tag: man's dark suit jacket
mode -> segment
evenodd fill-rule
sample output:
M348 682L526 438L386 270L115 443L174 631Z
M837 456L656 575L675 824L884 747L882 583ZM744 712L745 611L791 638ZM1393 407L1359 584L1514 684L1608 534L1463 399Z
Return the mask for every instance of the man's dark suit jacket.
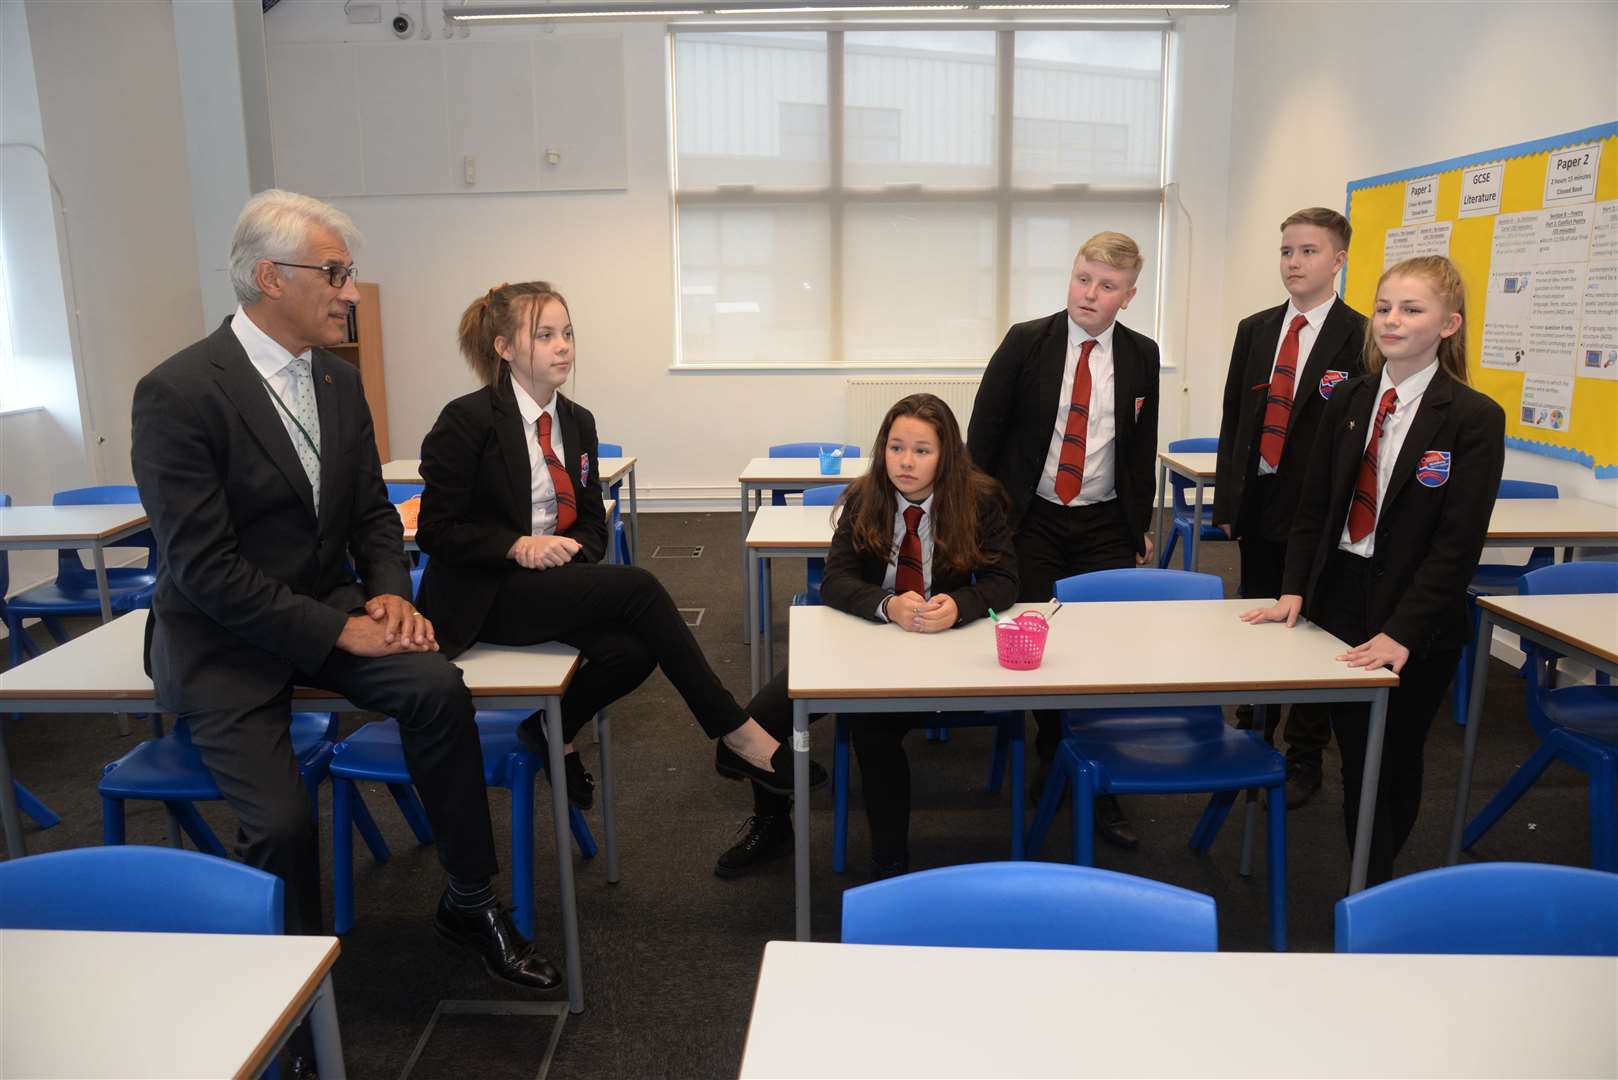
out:
M1067 315L1065 311L1012 326L986 367L975 401L968 432L968 448L975 464L1001 482L1013 500L1010 521L1014 529L1020 524L1040 481L1060 407L1068 403L1059 401L1068 345ZM1112 350L1115 377L1116 491L1136 552L1144 552L1144 536L1150 528L1154 501L1159 407L1159 351L1156 342L1117 323L1113 329Z
M1236 537L1260 534L1259 509L1250 498L1249 479L1257 474L1261 432L1271 376L1287 307L1286 303L1245 318L1238 325L1227 378L1219 440L1213 521L1232 525ZM1282 527L1265 538L1279 542L1286 540L1284 528L1293 518L1316 434L1329 397L1342 380L1364 374L1362 356L1366 319L1339 298L1331 305L1296 383L1296 390L1269 506L1263 517Z
M425 485L416 541L430 557L423 574L418 600L419 609L432 620L441 650L452 659L474 643L502 583L513 573L529 573L506 556L518 538L532 533L532 476L523 421L509 377L504 371L495 383L449 402L423 443L420 470ZM573 562L599 563L605 555L608 533L604 504L597 478L598 438L593 414L557 392L557 413L564 447L563 461L575 489L577 520L564 534L582 546Z
M134 393L132 467L157 540L158 572L147 643L147 665L163 709L182 711L260 704L283 690L296 671L313 673L325 662L349 616L375 594L411 595L399 515L387 499L369 410L356 368L329 352L313 350L312 369L320 426L321 505L317 516L310 482L268 390L234 334L228 318L213 334L163 362L141 379Z
M1431 380L1400 450L1376 524L1371 586L1365 607L1370 634L1385 633L1416 655L1462 647L1472 636L1466 596L1480 558L1503 469L1505 422L1503 409L1486 395L1456 381L1440 368ZM1377 397L1380 374L1368 374L1338 386L1325 411L1289 539L1282 591L1303 596L1303 616L1320 621L1312 606L1328 559L1339 546ZM1422 460L1430 452L1450 454L1448 462Z
M990 608L1002 611L1014 606L1018 592L1017 561L1005 515L998 494L978 501L978 544L993 559L967 572L950 569L935 557L932 569L932 596L949 594L958 608L957 627L986 616ZM860 552L853 543L853 507L845 507L836 527L826 558L821 595L827 606L874 621L880 621L877 609L888 592L882 586L889 560Z

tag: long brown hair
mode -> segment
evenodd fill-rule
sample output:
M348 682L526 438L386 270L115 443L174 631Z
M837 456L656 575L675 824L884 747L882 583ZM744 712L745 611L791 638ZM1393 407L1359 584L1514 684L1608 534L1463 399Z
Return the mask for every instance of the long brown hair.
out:
M460 351L471 369L488 386L498 379L505 362L494 348L496 337L514 338L519 318L526 308L532 334L546 304L555 299L566 309L568 305L560 293L547 281L499 284L473 301L464 312L459 324L458 335Z
M934 563L964 574L992 562L997 557L980 544L978 530L978 501L991 494L1007 509L1010 501L997 481L973 465L965 449L958 422L948 405L932 393L912 394L895 403L883 419L873 447L870 470L850 484L839 501L846 503L845 512L853 515L851 526L855 549L870 557L886 560L891 554L898 495L886 471L885 449L893 423L900 417L911 417L932 426L939 445L938 462L933 484L932 525Z
M1423 280L1431 287L1446 311L1461 314L1462 323L1454 334L1440 339L1437 348L1437 357L1440 367L1459 383L1469 384L1466 360L1466 333L1465 286L1457 267L1449 258L1442 256L1419 256L1403 260L1387 269L1378 280L1377 293L1387 280L1393 277L1413 277ZM1367 320L1363 353L1365 369L1373 375L1379 375L1387 359L1375 341L1372 320Z

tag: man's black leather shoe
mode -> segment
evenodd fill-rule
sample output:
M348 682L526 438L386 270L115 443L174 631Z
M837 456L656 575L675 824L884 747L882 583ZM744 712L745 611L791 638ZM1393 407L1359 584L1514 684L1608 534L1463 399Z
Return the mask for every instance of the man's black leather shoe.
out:
M1298 809L1308 803L1322 787L1322 774L1320 768L1289 763L1285 785L1285 797L1286 807L1289 811Z
M1125 850L1136 850L1139 845L1139 840L1115 796L1103 795L1095 799L1095 823L1098 834L1106 841Z
M480 957L489 973L502 980L527 989L553 992L563 985L562 973L540 955L515 926L508 911L496 903L475 911L464 912L450 906L447 895L441 900L434 918L434 929L447 940Z
M792 829L788 815L760 814L749 818L737 832L745 830L746 834L718 858L714 870L716 876L727 880L743 876L759 864L791 853L794 849Z
M794 795L792 750L786 742L780 743L771 760L772 772L758 768L733 751L721 739L716 741L715 767L720 776L736 780L752 780L765 790L777 794ZM825 769L816 762L809 761L809 787L811 791L820 789L830 778Z
M595 786L592 775L585 770L579 753L575 751L564 754L564 767L567 795L570 804L582 810L589 810L593 807ZM518 740L526 748L539 757L543 774L549 783L548 742L545 735L543 711L539 711L526 719L517 729Z

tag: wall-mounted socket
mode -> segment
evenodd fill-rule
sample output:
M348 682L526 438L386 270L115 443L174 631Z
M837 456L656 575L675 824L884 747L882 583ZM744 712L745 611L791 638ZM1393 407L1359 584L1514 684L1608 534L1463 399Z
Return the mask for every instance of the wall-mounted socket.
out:
M344 10L348 23L357 25L381 23L381 5L377 3L365 3L355 4L351 3L346 5Z
M545 162L549 166L557 166L561 163L562 155L560 149L550 148L545 148L544 153Z
M477 182L477 161L475 155L468 154L463 156L463 177L466 187L475 186Z

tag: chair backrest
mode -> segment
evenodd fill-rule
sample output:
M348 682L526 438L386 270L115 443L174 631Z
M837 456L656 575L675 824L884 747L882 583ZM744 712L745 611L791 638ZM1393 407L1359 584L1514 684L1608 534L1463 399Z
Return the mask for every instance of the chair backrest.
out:
M194 852L162 847L123 845L64 850L0 862L0 927L23 929L278 934L283 930L283 882L276 876L236 862Z
M1157 568L1125 568L1080 574L1055 582L1055 597L1064 602L1158 601L1223 599L1223 582L1217 575Z
M1618 592L1618 561L1591 560L1557 564L1539 569L1523 575L1519 580L1519 592L1524 595L1588 594Z
M1501 479L1497 495L1501 499L1555 499L1559 497L1559 490L1556 484L1510 479Z
M1217 950L1217 919L1214 898L1158 882L1092 867L1036 862L995 862L946 867L909 874L850 889L843 894L842 941L850 943L1007 948L1200 951Z
M1618 874L1576 867L1523 863L1480 863L1445 867L1406 876L1344 898L1336 904L1336 948L1338 952L1530 955L1618 955Z
M835 504L837 500L847 488L847 484L827 485L806 489L803 494L803 506L830 506Z
M56 491L52 497L52 506L109 505L140 504L138 488L134 485L97 485L88 487ZM58 583L65 586L94 588L93 572L84 563L75 549L58 549ZM148 553L146 569L155 571L157 558L154 534L148 528L107 546L145 548Z
M389 502L397 505L422 494L424 490L424 483L390 482L385 485Z
M860 458L860 449L857 445L833 442L801 442L778 444L769 447L768 456L772 458L816 457L822 452L841 448L845 457Z
M111 505L138 504L140 500L138 489L133 485L99 485L88 487L58 491L53 495L52 504L56 506L85 505Z
M597 451L599 456L604 457L620 457L624 456L623 448L622 444L599 441Z

